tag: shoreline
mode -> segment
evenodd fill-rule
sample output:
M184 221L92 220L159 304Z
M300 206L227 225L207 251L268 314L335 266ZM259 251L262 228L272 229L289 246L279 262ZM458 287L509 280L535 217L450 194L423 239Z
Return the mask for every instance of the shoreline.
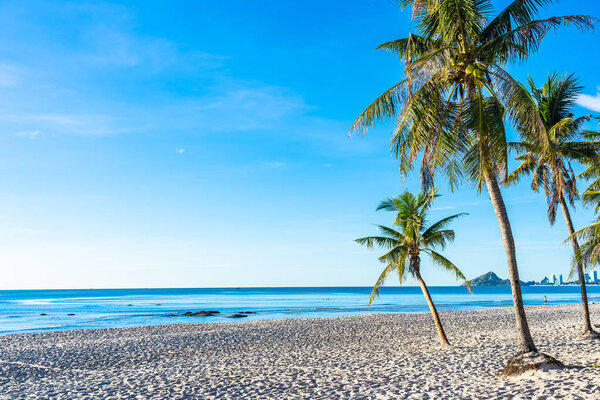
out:
M170 318L182 318L189 322L180 322L149 324L102 328L57 329L52 328L41 330L33 329L29 332L0 332L0 338L19 335L28 335L93 331L106 331L124 329L149 328L174 326L244 324L266 321L298 321L327 320L341 318L346 318L375 315L380 316L409 315L431 315L430 311L419 311L391 312L385 311L379 312L376 311L372 312L363 312L355 314L342 315L322 317L304 317L270 318L252 319L248 320L242 319L235 319L214 321L198 318L212 318L210 317L189 317L182 314L176 317L164 316ZM512 305L500 305L495 307L451 310L438 308L438 312L447 313L456 313L514 309ZM561 303L563 304L529 305L524 306L526 310L541 308L569 306L576 306L582 303ZM590 306L600 303L590 302ZM597 329L600 330L600 324Z
M597 399L600 392L600 368L589 368L600 356L600 341L575 341L580 331L580 307L576 305L527 306L532 333L540 350L560 360L571 368L505 380L497 376L513 353L515 337L512 310L504 308L472 311L441 311L441 318L453 347L441 351L431 316L427 313L401 314L370 314L324 318L296 318L223 323L175 324L139 327L60 331L0 336L0 399L41 398L135 398L139 395L149 399L218 398L378 399L395 398L431 399L534 398L568 398ZM600 322L600 303L589 306L595 326Z
M204 290L189 289L157 291L151 290L115 292L94 291L89 295L71 291L56 293L10 294L0 298L0 336L44 332L143 326L154 326L167 324L228 323L234 320L246 321L296 318L318 318L368 314L429 312L428 308L419 288L409 287L386 287L385 296L370 307L366 304L372 288L340 288L332 291L328 288L296 289L221 291L214 289L207 295ZM480 310L512 307L512 299L509 287L477 287L473 296L463 287L433 287L431 291L438 310ZM579 287L523 287L523 294L526 306L543 305L547 296L548 305L565 304L580 304ZM591 303L600 303L600 287L589 287L588 295ZM202 310L214 310L220 312L204 317L182 316L186 312L196 312Z

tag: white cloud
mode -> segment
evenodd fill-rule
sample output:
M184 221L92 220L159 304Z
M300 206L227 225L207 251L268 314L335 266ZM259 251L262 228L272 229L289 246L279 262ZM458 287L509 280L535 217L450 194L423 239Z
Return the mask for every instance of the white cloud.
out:
M185 149L181 148L177 149L176 148L176 152L179 154L183 154L185 151Z
M17 135L25 137L34 138L40 135L41 134L41 130L34 130L32 131L21 131L16 133Z
M600 87L598 87L598 91L595 96L588 95L584 94L579 95L576 101L579 105L583 107L596 112L600 112Z

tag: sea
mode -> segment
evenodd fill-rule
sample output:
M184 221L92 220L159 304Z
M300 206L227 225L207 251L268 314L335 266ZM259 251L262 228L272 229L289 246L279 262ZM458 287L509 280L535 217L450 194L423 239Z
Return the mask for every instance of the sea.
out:
M371 287L299 287L277 288L191 288L169 289L87 289L65 290L0 290L0 335L39 332L141 326L180 323L223 323L238 321L291 318L322 318L374 313L416 313L429 311L419 287L384 287L372 306L368 306ZM474 294L470 294L464 286L430 287L431 296L439 310L470 310L512 307L510 287L473 287ZM581 299L578 286L523 286L524 304L530 305L557 304L579 303ZM600 286L588 286L589 302L600 302ZM219 311L216 315L203 317L181 316L185 312L195 312L202 310ZM229 318L235 314L246 315L242 318Z

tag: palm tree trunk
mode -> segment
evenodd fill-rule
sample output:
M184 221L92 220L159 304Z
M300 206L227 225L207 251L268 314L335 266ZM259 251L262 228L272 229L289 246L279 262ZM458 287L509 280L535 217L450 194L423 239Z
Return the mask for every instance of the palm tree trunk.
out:
M450 345L450 344L447 338L440 319L437 311L429 292L427 287L418 270L414 272L423 293L425 297L431 312L439 335L440 336L441 346L443 348Z
M527 321L523 302L515 249L514 239L507 212L495 174L488 171L485 174L485 180L488 191L499 225L507 257L507 261L513 301L513 305L516 319L517 331L519 342L519 353L538 352L531 335Z
M584 324L584 334L593 334L595 333L592 327L590 317L587 294L584 272L582 262L577 259L576 266L581 290ZM575 255L579 253L579 247L577 239L573 232L575 232L570 214L567 203L562 195L560 197L560 203L561 207Z

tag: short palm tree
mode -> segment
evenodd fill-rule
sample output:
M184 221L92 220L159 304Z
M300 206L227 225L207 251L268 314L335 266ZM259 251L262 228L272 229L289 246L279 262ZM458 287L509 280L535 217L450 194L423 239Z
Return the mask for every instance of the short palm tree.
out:
M408 191L397 197L384 200L376 209L396 212L397 216L393 224L394 228L379 225L381 236L363 237L355 241L370 248L376 245L386 250L385 254L378 259L386 266L373 287L369 303L371 305L386 279L392 272L396 272L401 285L407 275L413 276L418 282L425 297L431 312L440 337L441 348L450 344L444 330L440 319L427 287L421 275L421 254L427 254L432 262L444 269L455 274L456 278L465 281L467 288L471 291L469 283L459 269L453 263L436 251L444 248L449 243L453 241L455 236L454 231L446 228L452 221L464 214L458 214L447 217L427 226L428 214L435 192L427 195L421 194L416 196Z
M565 25L572 25L584 29L592 28L594 21L592 17L579 15L534 19L540 7L550 4L553 0L514 0L498 14L494 14L490 0L399 0L401 7L411 6L419 34L410 33L407 38L391 41L378 47L392 52L405 63L405 78L382 94L360 115L351 128L351 132L364 132L376 121L397 116L397 123L391 146L400 162L400 170L404 176L412 169L420 156L421 179L425 191L433 187L435 174L447 175L451 189L464 177L475 184L480 191L486 186L497 217L506 252L516 322L518 351L503 373L507 375L538 367L540 363L531 361L537 354L530 354L527 361L524 353L537 353L526 318L522 296L513 234L497 178L506 174L507 150L504 120L507 115L519 125L531 127L530 134L543 140L543 127L535 108L519 99L527 94L504 68L508 63L525 60L539 48L539 43L549 30Z
M530 100L536 107L545 129L545 137L543 143L537 140L531 140L511 144L520 154L517 158L522 163L504 180L508 184L515 183L527 175L532 175L531 188L537 192L542 186L547 199L549 222L554 225L558 204L561 208L575 255L579 253L579 246L569 209L569 204L574 205L575 199L579 197L576 185L576 177L571 166L572 161L594 160L600 147L596 142L582 141L584 131L583 126L591 117L591 115L575 118L572 109L582 88L573 75L562 77L555 73L550 76L542 88L537 88L531 78L529 78ZM583 310L584 331L582 336L589 337L598 336L591 325L584 273L584 265L582 260L576 260L570 275L577 273L580 282ZM529 127L517 126L517 129L529 129ZM526 132L521 137L531 138Z

